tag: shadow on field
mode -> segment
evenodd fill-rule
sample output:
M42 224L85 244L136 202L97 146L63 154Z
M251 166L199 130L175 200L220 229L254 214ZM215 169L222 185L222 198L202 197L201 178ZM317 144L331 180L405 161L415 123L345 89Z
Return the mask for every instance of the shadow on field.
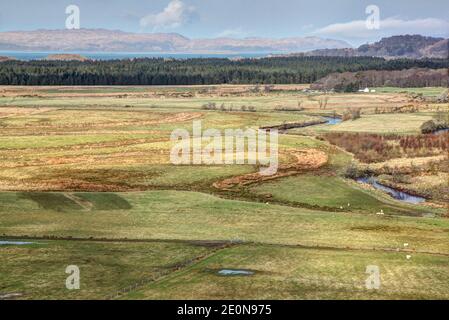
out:
M63 193L51 193L37 192L39 193L31 192L24 192L19 195L20 198L32 201L39 205L39 207L43 209L56 211L61 212L83 210L81 206L65 196Z
M76 193L76 196L91 203L92 203L94 211L95 210L103 211L108 210L128 210L132 208L132 206L127 200L120 196L114 193Z
M80 205L88 203L91 210L105 211L110 210L128 210L132 208L131 204L127 200L116 194L112 193L76 193L69 197L63 193L32 192L24 192L20 194L20 198L33 201L42 209L51 210L59 212L63 212L85 210L87 207ZM75 201L77 199L80 201Z

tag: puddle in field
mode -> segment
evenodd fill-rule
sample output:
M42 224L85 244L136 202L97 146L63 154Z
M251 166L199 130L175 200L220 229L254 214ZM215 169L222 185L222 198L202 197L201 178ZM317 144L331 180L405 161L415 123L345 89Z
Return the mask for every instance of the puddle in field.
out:
M369 177L367 178L359 178L358 177L357 182L362 183L369 184L373 186L375 188L379 190L383 191L387 193L392 197L397 200L413 204L417 204L422 203L426 201L426 199L421 197L412 195L408 193L383 185L377 182L377 179L373 177Z
M24 295L21 293L11 293L1 294L0 292L0 300L8 300L18 298L22 296Z
M0 241L0 245L27 245L34 244L34 242L30 242L14 241Z
M224 276L249 276L254 274L254 272L253 271L245 270L227 269L223 269L219 271L218 270L218 274Z

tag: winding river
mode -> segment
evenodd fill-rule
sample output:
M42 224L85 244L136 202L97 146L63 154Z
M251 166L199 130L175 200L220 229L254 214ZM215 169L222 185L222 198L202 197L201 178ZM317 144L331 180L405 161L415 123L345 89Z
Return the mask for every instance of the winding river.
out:
M391 187L389 187L379 183L375 177L368 177L366 178L358 178L357 182L361 183L370 184L375 188L384 192L385 192L395 199L404 202L413 204L417 204L422 203L426 201L426 199L422 197L412 195L406 192L400 191ZM342 122L342 118L332 117L325 117L321 117L328 122L324 123L327 125L336 125ZM445 132L449 131L449 129L444 129L434 133L435 134L441 134Z
M422 197L416 196L410 194L384 185L379 183L375 177L369 177L365 178L357 178L357 182L361 183L370 184L375 188L382 191L388 193L392 197L397 200L402 201L407 203L416 204L422 203L426 201L426 199ZM338 124L342 122L342 118L327 117L323 117L327 122L326 124L330 125L334 125ZM441 134L445 132L449 131L449 129L444 129L436 132L433 134Z
M375 177L365 177L363 178L359 178L358 177L357 182L362 183L369 184L373 186L373 187L377 189L385 192L395 199L402 201L407 203L416 204L422 203L426 201L426 199L418 196L415 196L405 192L380 184Z

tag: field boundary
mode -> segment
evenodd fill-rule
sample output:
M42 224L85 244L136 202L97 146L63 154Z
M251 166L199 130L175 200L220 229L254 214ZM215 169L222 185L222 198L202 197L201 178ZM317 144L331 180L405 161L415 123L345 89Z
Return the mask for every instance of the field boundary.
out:
M209 252L199 256L184 261L173 266L166 271L161 273L160 275L155 276L148 279L143 279L129 286L117 291L115 294L112 295L107 299L112 300L119 298L123 295L125 295L144 287L146 285L154 283L162 280L168 277L177 272L184 270L197 264L215 255L221 251L229 248L237 246L237 244L225 244L219 247L214 248Z
M65 237L40 236L35 237L29 236L9 236L4 234L0 236L0 240L31 240L62 241L97 242L112 243L116 242L129 243L155 243L159 242L188 244L202 246L218 247L240 245L254 245L278 247L324 250L345 251L363 251L376 252L399 253L407 253L418 254L435 255L449 257L449 253L437 252L400 248L377 248L361 247L339 246L316 245L294 244L288 244L265 242L250 241L216 240L200 240L178 239L137 239L119 238L115 239L109 238L87 238Z

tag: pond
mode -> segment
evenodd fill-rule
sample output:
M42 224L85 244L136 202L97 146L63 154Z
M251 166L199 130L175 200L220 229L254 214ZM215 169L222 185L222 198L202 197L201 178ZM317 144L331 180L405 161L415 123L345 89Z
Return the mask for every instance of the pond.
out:
M247 276L252 275L255 273L252 271L245 270L227 269L223 269L218 272L219 275L228 276Z
M380 184L375 177L365 177L363 178L359 178L358 177L357 182L362 183L369 184L373 186L373 187L377 189L385 192L395 199L405 202L413 204L417 204L422 203L426 201L426 199L418 196L415 196L405 192Z

